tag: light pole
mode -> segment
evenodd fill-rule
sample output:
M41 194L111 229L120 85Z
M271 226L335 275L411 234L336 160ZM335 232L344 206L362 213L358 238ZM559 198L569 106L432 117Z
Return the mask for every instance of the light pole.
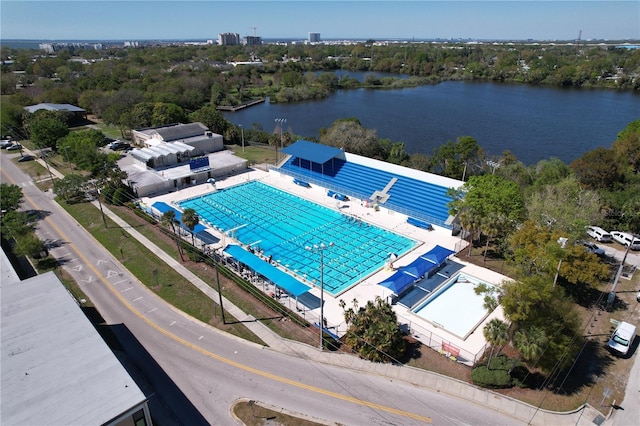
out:
M562 262L562 256L559 262L557 269L554 280L553 285L555 288L559 274ZM563 237L560 237L557 241L559 245L560 245L562 249L565 249L568 239Z
M335 245L332 241L328 246L323 243L319 245L315 244L311 247L312 246L306 246L305 249L312 252L320 254L320 289L321 293L320 302L320 318L319 322L320 336L320 350L323 351L324 347L324 342L323 335L325 326L324 323L323 304L324 306L324 251Z
M242 149L243 154L245 151L245 144L244 139L243 126L240 124L239 126L241 130Z
M285 122L286 124L286 118L276 118L275 121L279 125L280 135L281 149L283 149L283 126ZM278 160L277 148L276 149L276 164Z

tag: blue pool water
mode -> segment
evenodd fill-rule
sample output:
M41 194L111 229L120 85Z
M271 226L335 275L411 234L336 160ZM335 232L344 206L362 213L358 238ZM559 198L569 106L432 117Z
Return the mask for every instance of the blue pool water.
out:
M309 251L304 247L332 243L336 245L323 251L324 263L324 289L334 295L339 294L359 281L383 267L391 252L401 256L416 245L416 241L390 231L372 225L340 212L311 202L258 181L253 181L178 203L182 209L191 208L195 210L203 224L219 230L269 257L299 277L320 285L320 253Z
M472 333L488 314L484 306L484 295L475 293L475 288L482 281L464 274L457 274L426 298L413 312L417 315L429 321L439 327L445 329L464 340Z

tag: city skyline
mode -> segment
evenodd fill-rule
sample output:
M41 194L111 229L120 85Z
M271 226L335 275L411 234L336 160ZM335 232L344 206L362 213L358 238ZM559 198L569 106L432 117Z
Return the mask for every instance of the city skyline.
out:
M265 39L306 39L310 32L321 33L321 40L338 39L419 39L536 40L573 40L580 37L584 40L640 40L640 1L602 1L580 0L558 1L535 0L529 1L425 1L367 0L341 2L331 1L150 1L19 1L3 0L0 6L1 39L47 40L216 40L219 33L238 33L242 37L256 35Z

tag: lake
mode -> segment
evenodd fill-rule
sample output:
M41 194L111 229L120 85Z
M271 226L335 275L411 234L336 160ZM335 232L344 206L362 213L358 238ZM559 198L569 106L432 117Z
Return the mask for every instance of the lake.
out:
M445 82L441 84L394 90L373 89L341 90L322 100L291 104L271 104L267 102L243 110L223 114L230 122L250 128L257 122L266 131L276 130L275 118L286 118L284 130L303 137L318 137L320 128L329 128L337 118L357 117L364 127L376 130L378 137L405 143L405 152L431 155L434 149L448 141L454 141L461 136L473 136L489 155L499 155L508 149L526 164L534 164L541 160L556 157L567 163L598 147L609 148L619 132L631 122L640 118L640 94L599 89L568 89L482 82ZM361 80L365 73L348 73Z

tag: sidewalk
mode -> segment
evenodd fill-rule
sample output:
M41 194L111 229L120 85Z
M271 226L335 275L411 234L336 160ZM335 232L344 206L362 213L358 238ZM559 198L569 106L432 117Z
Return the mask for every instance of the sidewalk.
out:
M514 399L438 374L406 366L372 363L348 354L321 351L315 347L281 338L260 322L223 298L224 308L267 344L269 349L293 356L306 358L314 361L371 373L435 390L456 397L464 399L509 415L528 424L541 425L589 425L604 421L604 416L594 408L588 405L573 412L562 413L546 411ZM188 280L215 303L219 300L218 293L176 260L161 250L145 237L134 229L103 205L102 208L105 214L119 226L152 251L165 262ZM98 202L93 200L94 207L99 208Z

